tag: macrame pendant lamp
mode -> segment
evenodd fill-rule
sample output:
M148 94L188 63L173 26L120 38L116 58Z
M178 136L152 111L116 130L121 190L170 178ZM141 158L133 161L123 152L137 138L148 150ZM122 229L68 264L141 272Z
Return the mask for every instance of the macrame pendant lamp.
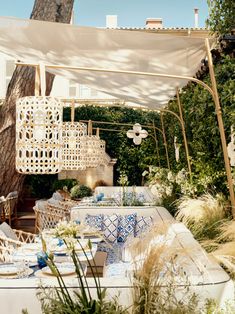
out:
M63 164L63 170L86 170L86 159L85 161L86 153L86 142L87 128L86 123L74 122L74 100L71 107L71 122L63 122L62 134L63 148L62 154Z
M86 158L85 156L86 164L87 168L94 168L99 166L103 161L101 152L102 150L101 145L103 148L101 141L99 137L99 130L97 127L97 131L96 135L92 135L92 124L91 120L89 120L88 125L88 133L86 141Z
M62 122L63 106L60 100L53 97L45 96L45 68L40 64L40 76L41 96L39 96L39 80L38 69L36 70L35 85L35 96L31 96L20 98L16 101L16 169L19 173L28 174L54 174L60 172L62 169L62 146L61 142Z

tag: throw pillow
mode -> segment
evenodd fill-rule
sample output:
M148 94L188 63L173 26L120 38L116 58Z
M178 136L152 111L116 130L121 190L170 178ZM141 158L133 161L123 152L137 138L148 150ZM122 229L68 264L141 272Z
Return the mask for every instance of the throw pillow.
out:
M115 243L117 240L117 236L118 220L118 216L115 214L111 215L104 215L103 226L103 235L106 240L112 243Z
M118 232L117 241L120 242L125 242L128 236L132 235L134 238L135 233L135 229L136 223L137 213L132 213L134 214L125 215L121 215L119 216L118 227Z
M5 233L1 230L0 231L0 237L4 237L5 238L6 237Z
M153 220L151 216L137 216L136 221L135 233L135 237L139 236L141 233L146 231L152 226L153 222Z
M98 229L96 230L102 231L103 229L103 222L104 216L102 214L98 215L91 215L87 214L85 217L85 224L86 224L92 227Z
M5 222L4 222L0 225L0 229L5 235L5 236L14 240L18 241L18 239L13 229Z

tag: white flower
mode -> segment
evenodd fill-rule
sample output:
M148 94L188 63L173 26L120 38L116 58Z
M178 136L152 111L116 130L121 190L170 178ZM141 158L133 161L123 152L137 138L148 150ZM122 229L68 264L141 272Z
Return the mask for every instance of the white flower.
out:
M170 170L167 175L167 179L171 182L174 182L175 180L175 179L173 174Z
M128 138L132 138L135 145L140 145L143 138L146 138L148 136L148 132L146 130L142 129L141 125L138 123L137 123L133 125L133 129L132 130L128 130L127 133L126 132Z

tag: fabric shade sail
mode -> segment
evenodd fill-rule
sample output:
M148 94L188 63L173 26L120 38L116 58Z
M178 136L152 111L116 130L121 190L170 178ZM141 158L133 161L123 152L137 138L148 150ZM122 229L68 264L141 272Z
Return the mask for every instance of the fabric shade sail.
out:
M201 60L206 56L205 38L183 37L136 31L85 27L50 22L0 17L0 51L22 62L37 64L42 61L46 65L59 65L73 67L85 67L112 70L146 72L184 76L194 76L201 65ZM182 87L187 83L188 79L149 76L134 74L112 73L87 70L58 69L46 67L47 71L63 76L78 83L84 84L124 100L152 109L162 108L175 94L176 87Z

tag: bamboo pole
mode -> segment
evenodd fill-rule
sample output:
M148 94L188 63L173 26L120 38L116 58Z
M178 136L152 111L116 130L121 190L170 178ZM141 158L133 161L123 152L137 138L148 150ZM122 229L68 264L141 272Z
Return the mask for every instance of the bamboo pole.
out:
M40 84L41 92L41 96L45 96L46 90L46 72L45 65L41 62L39 63L40 77Z
M74 98L71 103L71 122L74 123L75 113L75 107Z
M214 100L217 118L220 133L221 141L223 152L225 166L227 178L230 196L230 199L232 207L232 211L233 219L235 219L235 200L231 170L228 154L227 150L227 146L224 127L221 108L219 98L214 70L211 52L208 38L206 38L205 41L206 50L208 59L209 72L212 85L213 96L213 100Z
M160 158L159 149L157 137L156 133L155 124L153 120L153 124L154 136L156 146L156 150L157 154L159 167L161 167Z
M171 169L170 166L169 157L167 143L165 132L165 128L164 125L162 112L160 112L161 126L162 126L163 136L164 145L166 154L167 164L169 170Z
M182 132L184 141L185 150L187 163L190 177L191 179L192 175L191 168L190 159L188 147L188 144L186 134L184 121L182 111L182 106L180 100L179 92L178 87L176 90L177 100L180 116L181 124L182 128Z
M35 96L39 96L40 94L40 71L39 66L36 66L35 69L35 89L34 93L35 91Z
M102 68L82 67L59 65L45 64L45 67L48 68L65 69L81 71L106 72L104 73L117 73L122 74L139 75L156 77L175 78L189 81L193 81L202 86L206 89L212 94L213 92L211 88L207 84L200 80L194 77L178 75L174 75L149 72L133 71L123 70L119 70ZM27 63L17 62L14 64L21 66L33 66L35 67L39 64L31 63Z
M132 123L126 123L112 122L102 121L92 120L92 123L99 124L117 125L124 126L131 126L132 128L133 124L134 123L130 124ZM143 125L141 124L142 127L153 128L154 128L160 132L162 135L163 133L163 131L159 128L155 126L149 125ZM86 123L90 120L80 120L80 122L86 122Z

